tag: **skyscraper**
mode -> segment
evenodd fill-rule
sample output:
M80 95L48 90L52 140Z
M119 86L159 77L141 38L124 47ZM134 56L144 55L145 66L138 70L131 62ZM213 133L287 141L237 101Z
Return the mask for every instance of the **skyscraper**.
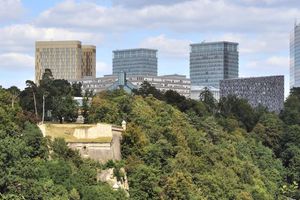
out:
M219 88L219 84L220 80L228 79L233 78L238 78L239 62L238 43L228 42L223 41L221 42L204 42L196 44L191 44L190 59L190 71L191 85L198 86L210 87Z
M90 77L95 78L96 76L96 46L90 45L82 45L82 77Z
M35 66L35 79L36 83L38 83L46 69L50 69L54 78L56 79L77 80L82 78L88 76L95 78L96 60L96 46L82 46L80 41L36 41Z
M117 50L113 51L113 75L117 75L122 72L126 72L127 75L144 75L157 76L157 50L152 49L138 48L139 49L135 49Z
M295 87L300 87L300 24L297 24L295 23L293 31L291 32L290 39L290 88Z

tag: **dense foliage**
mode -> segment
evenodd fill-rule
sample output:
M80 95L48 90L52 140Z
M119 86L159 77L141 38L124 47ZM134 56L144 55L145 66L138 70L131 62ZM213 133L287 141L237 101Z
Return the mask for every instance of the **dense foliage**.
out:
M136 92L137 95L127 95L121 91L102 93L94 98L89 117L90 122L100 121L110 123L120 123L124 119L129 123L123 138L122 151L128 174L131 199L278 199L283 199L288 196L296 197L295 186L291 185L296 179L287 179L286 169L275 152L280 152L284 124L276 114L267 112L265 108L252 109L246 101L231 97L221 99L220 103L205 101L210 98L204 96L210 93L202 94L203 101L196 101L184 98L172 90L162 94L150 85L146 85Z
M85 199L89 200L106 199L124 199L125 194L121 191L114 191L107 185L96 180L97 172L101 170L101 166L97 163L90 160L85 160L81 159L78 153L73 151L68 148L64 140L58 139L52 141L47 138L44 138L42 134L35 124L30 123L24 115L20 106L16 103L12 106L11 100L12 92L0 88L0 182L0 199L15 199L13 200L24 199L66 200L70 199L72 200Z
M223 98L218 102L214 100L212 94L207 90L200 94L199 100L188 99L173 91L160 92L148 83L144 83L141 88L130 95L121 90L101 93L94 97L90 106L84 102L84 115L88 123L102 122L120 124L124 119L128 124L122 140L122 153L130 188L130 199L200 199L217 200L221 199L258 200L300 198L299 186L300 182L300 88L294 88L285 103L284 109L280 114L270 113L264 107L252 108L245 100L230 96ZM82 160L78 153L68 149L64 140L58 139L52 141L48 138L44 138L33 122L36 117L40 118L42 113L42 97L44 96L55 120L72 115L72 97L81 93L78 85L71 85L62 80L52 80L50 72L46 72L39 87L28 81L26 90L20 91L16 88L0 89L0 199L123 199L127 196L121 191L114 191L107 185L96 180L96 175L103 167L116 166L112 161L103 166L90 160ZM121 176L116 169L115 176Z
M77 116L78 106L76 102L73 97L82 97L81 84L75 83L71 85L67 80L53 79L52 75L51 70L47 70L43 75L42 81L41 79L38 86L32 81L28 80L26 83L27 87L19 94L20 100L20 104L25 113L31 121L39 121L43 120L43 113L45 121L60 121L61 123L64 121L68 122L72 122L76 120Z

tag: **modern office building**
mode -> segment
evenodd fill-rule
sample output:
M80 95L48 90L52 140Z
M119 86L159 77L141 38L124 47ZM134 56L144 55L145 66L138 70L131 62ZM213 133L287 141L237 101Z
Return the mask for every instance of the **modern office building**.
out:
M50 69L55 79L77 80L88 76L95 78L96 64L96 46L82 46L80 41L36 41L35 64L35 79L36 83L38 83L46 69Z
M82 77L90 77L95 78L96 76L96 46L92 45L82 45Z
M242 78L234 79L220 80L220 96L225 97L229 95L234 95L240 98L246 99L252 107L256 107L260 105L267 107L271 111L278 113L283 109L284 103L284 76L268 76L264 77Z
M146 81L161 91L173 90L186 97L190 97L190 80L183 75L179 75L175 74L174 75L156 76L149 76L137 75L139 76L131 75L127 75L126 78L127 82L128 80L128 84L132 84L138 88L139 88L144 81ZM113 85L119 84L120 85L118 76L114 75L107 75L105 76L100 78L92 79L83 79L75 81L73 82L81 82L82 84L82 89L85 90L92 90L96 93L107 90L113 87Z
M295 87L300 87L300 24L296 24L295 22L294 28L290 35L290 88Z
M136 75L153 76L157 76L157 50L141 48L137 48L139 49L135 49L117 50L113 51L113 75L117 75L120 73L124 72L128 75Z
M191 84L192 86L213 87L218 89L220 80L235 78L238 78L239 68L239 62L238 43L228 42L223 41L221 42L204 42L190 45L190 72Z

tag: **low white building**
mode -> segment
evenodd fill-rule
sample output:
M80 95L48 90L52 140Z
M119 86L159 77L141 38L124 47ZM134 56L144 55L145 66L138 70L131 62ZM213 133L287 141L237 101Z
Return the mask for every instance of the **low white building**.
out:
M127 81L128 81L139 88L144 81L148 82L159 90L164 92L168 90L173 90L184 96L188 98L190 97L190 79L186 78L186 76L184 75L180 75L174 74L174 75L152 76L134 75L130 75L126 76ZM112 75L106 75L103 77L92 79L83 79L75 81L77 82L81 82L82 84L82 89L85 90L92 90L96 93L107 90L110 86L112 86L117 80L118 82L118 76Z

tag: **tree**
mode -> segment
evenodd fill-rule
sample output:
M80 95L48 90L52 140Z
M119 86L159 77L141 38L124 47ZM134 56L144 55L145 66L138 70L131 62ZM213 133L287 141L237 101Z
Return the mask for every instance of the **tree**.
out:
M139 89L137 91L136 89L134 90L133 91L134 94L143 96L145 97L151 94L152 95L156 98L161 100L162 98L163 100L163 94L148 82L146 81L144 81L141 85Z
M292 88L289 96L286 100L284 104L284 108L282 112L280 114L281 119L287 124L290 125L296 125L296 124L300 125L300 88Z
M33 157L47 158L48 154L48 150L46 140L46 138L44 138L41 132L37 126L28 122L25 122L25 125L23 133L23 138L26 143L31 149L29 153L31 157L35 158Z
M239 121L240 125L244 126L249 133L252 129L253 129L260 117L245 99L240 99L235 96L231 95L229 95L229 96L221 98L218 105L219 109L218 117L233 117L237 119Z
M69 95L70 96L61 96L53 97L53 106L52 111L53 117L55 117L60 121L58 122L63 123L64 120L70 122L75 121L77 117L77 113L78 109L77 103L73 100L73 97Z
M31 90L33 95L34 109L36 117L38 117L37 108L37 104L36 97L37 87L35 83L33 81L27 80L26 82L27 88L28 86Z
M69 197L70 200L80 200L80 196L78 192L74 187L70 192Z
M215 98L213 96L212 92L210 92L210 91L206 86L202 92L201 92L199 96L200 100L201 101L205 104L209 112L214 114L216 110L217 106L217 102Z
M134 171L133 172L128 174L129 182L130 188L131 186L130 193L130 197L137 200L152 199L159 199L161 189L159 186L159 174L158 176L159 171L145 165L139 165L135 167Z
M275 151L273 152L279 153L280 151L280 141L283 136L283 129L284 131L283 123L276 114L270 113L261 116L260 119L256 125L253 130L253 133L255 133L259 140L266 146Z
M21 91L20 90L20 89L15 86L13 86L9 88L8 87L7 91L10 92L11 96L11 104L12 108L14 108L15 102L17 99Z
M82 83L80 82L76 83L78 82L76 82L72 84L72 95L76 97L82 97L82 88L81 90L82 86Z

